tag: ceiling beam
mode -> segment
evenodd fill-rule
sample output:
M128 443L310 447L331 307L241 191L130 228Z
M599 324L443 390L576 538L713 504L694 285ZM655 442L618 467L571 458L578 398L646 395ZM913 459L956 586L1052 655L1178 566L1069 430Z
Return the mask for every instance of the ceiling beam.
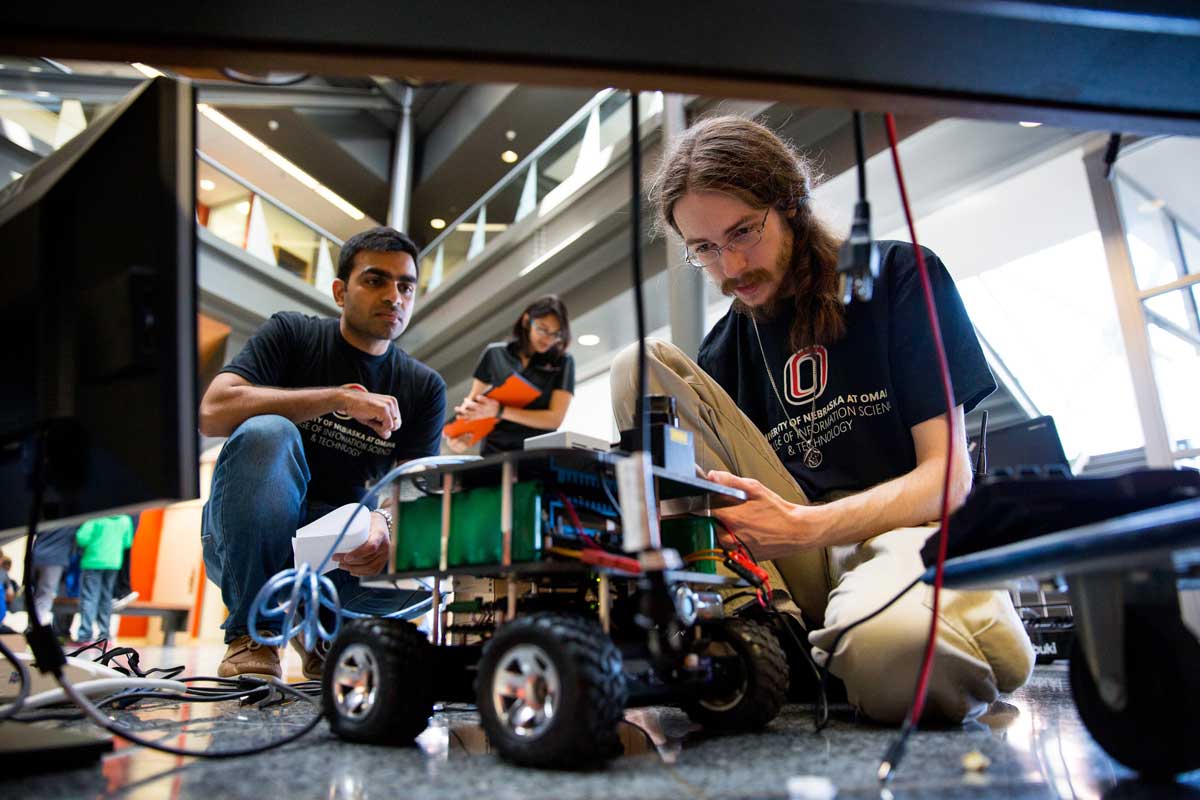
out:
M339 110L394 110L392 102L379 91L328 87L267 87L213 80L194 80L199 101L221 107L276 107ZM134 88L147 79L138 77L44 72L34 73L14 68L0 69L0 89L12 96L38 97L37 92L47 92L51 95L80 100L86 103L118 103Z
M1016 120L1033 118L1064 128L1200 133L1200 98L1194 79L1200 72L1200 5L1172 0L765 0L735 13L721 13L679 0L659 2L563 0L549 13L541 0L512 0L501 13L482 13L471 0L409 0L399 9L391 0L348 0L332 5L214 0L200 5L160 4L150 14L115 14L104 4L83 5L66 14L49 12L43 4L8 4L0 30L0 50L17 54L249 68L297 69L328 74L388 74L479 83L500 81L623 87L923 114Z

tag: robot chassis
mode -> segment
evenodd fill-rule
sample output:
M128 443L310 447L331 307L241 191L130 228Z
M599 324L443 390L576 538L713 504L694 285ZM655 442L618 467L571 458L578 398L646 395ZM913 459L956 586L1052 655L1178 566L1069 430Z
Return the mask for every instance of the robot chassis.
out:
M344 626L327 654L322 699L332 730L346 741L408 744L424 730L436 703L474 703L496 752L515 764L548 768L594 767L621 753L617 728L626 707L675 704L710 731L749 731L763 728L778 714L787 694L790 670L778 616L764 612L758 570L742 557L724 552L716 542L714 522L704 511L744 500L742 492L653 464L648 454L549 449L512 452L414 473L392 488L396 522L393 571L368 584L391 589L398 580L432 577L433 620L428 635L409 622L389 619L356 620ZM718 574L718 562L750 580ZM735 610L735 598L751 597Z

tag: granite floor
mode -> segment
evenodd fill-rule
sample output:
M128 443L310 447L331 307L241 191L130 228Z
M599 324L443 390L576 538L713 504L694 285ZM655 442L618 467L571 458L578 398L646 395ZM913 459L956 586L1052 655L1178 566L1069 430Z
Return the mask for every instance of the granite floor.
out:
M1200 771L1163 786L1144 783L1103 753L1084 730L1071 701L1065 665L1039 666L1030 684L998 704L981 722L951 729L923 730L914 735L900 773L882 793L874 777L878 762L895 731L854 721L847 709L839 709L827 730L814 734L811 707L789 705L764 733L707 737L678 710L661 708L629 711L621 732L626 753L603 770L584 773L547 772L510 766L494 755L472 709L452 706L437 713L415 747L392 748L346 744L332 736L324 722L297 742L266 754L217 761L167 755L118 742L115 751L93 767L20 778L0 775L4 798L126 797L131 798L248 798L277 800L395 798L519 798L523 800L578 798L825 798L834 787L839 797L912 798L926 796L1108 798L1145 797L1200 798ZM263 710L230 702L114 712L115 717L175 746L215 751L247 746L304 726L314 710L301 703ZM142 666L186 663L189 674L212 674L221 649L193 648L144 648ZM982 773L964 770L963 756L981 752L991 763ZM284 664L291 676L299 670L293 653Z

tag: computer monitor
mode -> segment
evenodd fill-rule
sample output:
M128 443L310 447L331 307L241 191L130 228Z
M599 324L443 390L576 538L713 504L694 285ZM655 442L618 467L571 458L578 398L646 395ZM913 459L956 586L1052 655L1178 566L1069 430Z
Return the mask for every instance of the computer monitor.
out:
M160 78L147 82L0 193L0 250L4 271L0 286L0 537L0 543L24 531L30 515L31 432L49 427L49 480L39 527L44 529L118 511L127 511L198 496L196 365L195 95L190 83Z
M1052 416L1041 416L989 430L986 441L988 469L990 474L1006 471L1019 472L1023 469L1035 469L1043 472L1052 467L1070 474L1070 463L1065 453ZM971 459L976 457L975 441L978 436L972 436Z

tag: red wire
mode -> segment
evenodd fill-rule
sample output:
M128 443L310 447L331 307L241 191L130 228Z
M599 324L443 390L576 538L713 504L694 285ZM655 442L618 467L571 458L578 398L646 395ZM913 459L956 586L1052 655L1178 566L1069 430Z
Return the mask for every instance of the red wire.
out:
M893 114L887 113L885 120L896 177L917 263L923 290L926 309L938 359L940 374L947 413L948 446L941 507L941 526L935 575L931 625L910 716L910 724L915 728L921 716L926 699L936 648L941 593L948 538L949 500L955 442L954 421L954 401L948 362L942 337L932 287L923 255L918 242L899 157L896 129Z
M603 549L599 544L586 533L571 501L566 495L560 492L559 496L567 511L571 520L575 527L579 537L587 544L591 547L597 549Z

